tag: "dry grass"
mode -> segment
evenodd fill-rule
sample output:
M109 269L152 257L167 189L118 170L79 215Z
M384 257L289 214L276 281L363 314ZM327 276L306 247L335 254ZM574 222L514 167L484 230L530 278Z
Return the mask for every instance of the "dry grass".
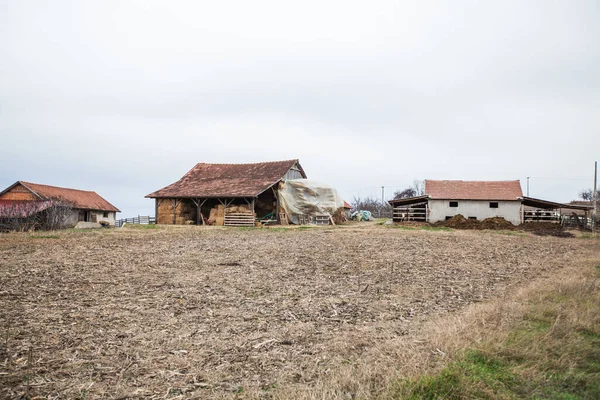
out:
M59 239L31 238L24 234L0 235L0 335L0 396L17 397L26 394L48 398L337 398L392 397L398 377L415 377L426 371L439 369L466 345L480 342L492 332L505 332L524 311L514 293L536 279L548 279L566 267L581 263L599 250L596 240L496 235L479 232L437 232L397 230L372 225L362 228L263 230L212 229L190 227L147 230L134 229L58 233Z

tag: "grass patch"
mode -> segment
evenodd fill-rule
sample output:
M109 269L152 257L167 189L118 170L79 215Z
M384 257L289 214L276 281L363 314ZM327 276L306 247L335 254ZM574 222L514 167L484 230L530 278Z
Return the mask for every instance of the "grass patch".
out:
M528 234L522 231L501 230L488 230L485 232L488 232L494 234L504 235L511 236L528 236Z
M430 231L453 231L453 229L448 227L438 226L423 226L419 229Z
M400 390L404 392L399 398L416 399L456 399L479 398L511 398L513 394L517 394L515 390L522 384L518 375L513 372L510 366L498 358L477 350L472 350L465 353L463 357L448 366L436 375L423 377L417 380L407 382Z
M125 224L124 227L128 229L148 230L155 229L160 229L160 227L158 225L154 224Z
M448 227L438 226L425 225L421 226L417 226L397 225L391 225L389 226L395 229L410 230L416 230L437 231L453 231L453 229Z
M58 235L32 235L28 237L34 239L58 239L61 237Z
M396 225L391 225L389 226L395 229L408 230L417 230L418 228L412 226Z
M528 302L526 314L501 339L480 343L477 348L468 348L461 353L440 372L400 382L393 398L424 399L462 399L466 398L505 399L531 398L538 399L600 399L600 307L600 283L598 279L600 266L596 266L593 276L582 276L578 279L555 283L555 287L543 288L543 292Z

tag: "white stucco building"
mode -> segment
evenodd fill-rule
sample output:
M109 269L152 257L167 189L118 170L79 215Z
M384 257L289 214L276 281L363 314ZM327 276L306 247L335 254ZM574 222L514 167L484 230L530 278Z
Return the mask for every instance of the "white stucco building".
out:
M493 217L501 217L516 225L521 223L522 217L522 189L518 180L508 181L473 181L451 180L425 180L424 196L389 201L395 209L394 219L401 219L410 216L415 217L410 219L427 221L433 223L445 220L459 214L471 219L482 220Z
M394 209L393 220L398 221L424 221L432 223L449 219L459 214L466 218L478 220L483 220L487 218L501 217L515 225L525 222L560 222L562 215L580 211L586 220L591 207L564 204L523 196L519 180L505 181L473 181L451 180L425 180L424 194L420 196L390 200L390 203Z
M445 220L459 214L467 218L482 220L493 217L501 217L516 225L521 223L521 201L523 196L519 180L509 181L453 181L425 180L425 194L429 197L428 206L428 219L431 223Z

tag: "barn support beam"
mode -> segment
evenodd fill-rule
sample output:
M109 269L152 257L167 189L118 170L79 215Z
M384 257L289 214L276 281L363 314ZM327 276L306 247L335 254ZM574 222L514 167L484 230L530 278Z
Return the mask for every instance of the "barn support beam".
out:
M272 190L276 200L276 207L274 211L274 213L276 217L277 224L280 224L281 222L280 214L279 209L280 211L280 206L279 191L274 189L274 186L272 186L271 189Z
M228 207L234 200L235 199L231 199L228 203L227 199L223 199L219 198L217 199L225 208Z
M200 202L200 198L195 198L197 199L192 198L192 200L196 206L197 208L197 212L196 225L197 225L201 224L199 223L200 221L203 226L205 224L204 221L203 215L201 211L201 208L208 199L204 199L204 200Z
M158 224L159 216L159 209L160 205L164 202L164 199L162 198L155 198L155 224Z
M180 203L181 205L181 200L180 200L176 198L174 199L170 199L171 203L173 207L173 225L176 225L176 218L177 208Z

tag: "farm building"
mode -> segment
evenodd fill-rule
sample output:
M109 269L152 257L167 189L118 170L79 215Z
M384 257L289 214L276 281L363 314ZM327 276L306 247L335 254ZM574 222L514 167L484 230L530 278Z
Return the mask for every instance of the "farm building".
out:
M298 160L283 161L242 164L220 164L198 163L178 181L146 196L155 199L156 220L158 224L203 224L209 222L218 225L230 224L254 225L254 213L260 219L266 218L278 221L281 217L278 211L280 198L278 194L280 181L307 178Z
M1 192L0 193L0 205L7 214L12 210L20 210L20 214L31 212L41 212L47 206L58 203L69 206L70 211L63 216L63 226L68 227L75 226L79 221L99 223L105 221L111 225L115 225L116 213L121 211L94 191L87 191L18 181Z
M393 220L398 221L412 220L417 221L425 221L433 223L449 219L456 215L461 214L466 218L480 220L495 217L501 217L515 225L532 221L559 222L561 215L570 213L574 210L580 210L587 215L589 208L583 206L564 204L523 196L520 181L473 181L451 180L425 180L424 195L420 196L388 201L394 209Z

